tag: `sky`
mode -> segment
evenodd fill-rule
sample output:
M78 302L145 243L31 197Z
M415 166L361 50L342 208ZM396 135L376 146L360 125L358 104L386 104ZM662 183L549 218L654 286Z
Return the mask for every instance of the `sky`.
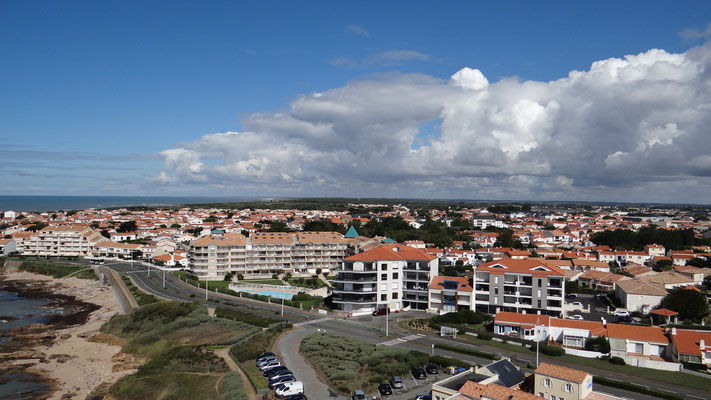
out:
M248 2L220 1L4 1L0 3L0 194L48 195L289 196L387 197L501 200L662 202L711 204L711 1L484 2L364 1L270 1Z

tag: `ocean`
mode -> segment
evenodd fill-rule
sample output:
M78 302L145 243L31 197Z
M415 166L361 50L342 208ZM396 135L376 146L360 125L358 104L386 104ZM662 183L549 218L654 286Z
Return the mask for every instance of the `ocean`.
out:
M0 343L7 342L8 338L3 334L13 327L23 327L35 323L46 323L51 317L62 313L62 309L47 307L52 301L46 299L26 298L12 292L0 290L0 331L4 332L0 336ZM49 392L51 386L38 375L25 372L13 372L0 377L0 399L14 399L33 398Z
M259 200L259 197L227 196L185 196L181 197L161 196L44 196L22 195L0 195L0 210L48 212L62 210L82 210L92 208L106 208L130 206L152 206L213 203L234 202Z

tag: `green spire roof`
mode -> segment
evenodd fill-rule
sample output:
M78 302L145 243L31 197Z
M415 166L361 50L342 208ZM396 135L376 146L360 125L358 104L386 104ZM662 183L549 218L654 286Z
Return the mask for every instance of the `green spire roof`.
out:
M360 236L353 225L351 225L345 235L346 238L356 238Z

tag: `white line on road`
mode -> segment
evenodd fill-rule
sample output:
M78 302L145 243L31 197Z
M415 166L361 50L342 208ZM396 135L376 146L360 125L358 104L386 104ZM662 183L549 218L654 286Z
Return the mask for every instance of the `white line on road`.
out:
M293 326L297 327L309 325L326 321L332 320L332 318L325 317L323 318L313 320L309 320L293 324Z
M378 343L378 345L391 346L393 346L401 344L409 341L416 340L420 338L427 336L423 334L413 334L411 335L405 336L401 338L392 339L392 340L384 342Z

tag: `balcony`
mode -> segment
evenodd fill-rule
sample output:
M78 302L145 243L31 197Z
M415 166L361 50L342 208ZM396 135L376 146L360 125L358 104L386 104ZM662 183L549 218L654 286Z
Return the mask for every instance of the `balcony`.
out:
M356 303L360 304L367 303L376 303L376 294L368 295L361 295L363 296L354 295L342 294L334 292L333 299L333 303Z

